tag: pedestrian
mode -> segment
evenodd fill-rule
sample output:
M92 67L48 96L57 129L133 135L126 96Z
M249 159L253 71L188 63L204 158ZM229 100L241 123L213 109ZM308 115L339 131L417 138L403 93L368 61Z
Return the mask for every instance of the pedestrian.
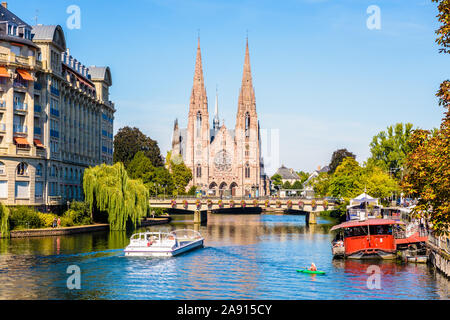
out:
M52 228L55 228L57 225L57 220L55 216L52 223Z
M57 222L57 226L58 228L61 227L61 221L60 217L58 217Z

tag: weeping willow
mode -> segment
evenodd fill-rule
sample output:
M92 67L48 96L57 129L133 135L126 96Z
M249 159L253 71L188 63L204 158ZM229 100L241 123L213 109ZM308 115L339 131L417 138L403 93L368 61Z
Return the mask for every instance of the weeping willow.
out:
M105 165L105 164L85 170L83 181L83 187L86 201L89 205L92 213L94 209L107 212L110 229L115 231L120 230L125 230L127 221L131 220L135 228L140 219L146 216L149 203L149 191L140 180L133 180L129 178L123 164L119 162L112 166Z
M0 231L1 237L6 238L4 237L9 237L9 209L2 203L0 203Z

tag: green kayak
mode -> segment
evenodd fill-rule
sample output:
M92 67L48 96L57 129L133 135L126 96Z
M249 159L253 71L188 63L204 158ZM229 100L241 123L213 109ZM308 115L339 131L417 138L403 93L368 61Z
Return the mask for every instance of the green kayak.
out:
M325 272L323 271L313 271L306 269L300 269L302 270L297 270L297 272L312 274L325 274Z

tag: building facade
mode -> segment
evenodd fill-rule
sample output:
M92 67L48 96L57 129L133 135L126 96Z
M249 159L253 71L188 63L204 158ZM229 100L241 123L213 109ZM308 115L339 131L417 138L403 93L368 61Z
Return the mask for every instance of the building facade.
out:
M82 179L85 168L103 163L112 164L114 105L109 99L109 88L112 84L111 72L108 67L86 67L70 55L66 45L64 33L60 26L30 26L7 9L7 4L3 2L0 11L0 201L8 205L24 205L43 206L64 204L68 201L83 199Z
M199 40L197 51L193 86L191 94L188 117L188 124L186 129L180 129L176 119L174 128L172 144L172 154L181 156L185 164L193 171L193 178L188 187L197 186L205 194L218 196L222 195L241 196L259 196L266 195L268 191L268 179L264 173L264 166L261 151L260 129L256 107L255 93L252 82L248 41L246 47L242 82L238 102L235 129L230 129L220 123L218 115L218 98L216 93L216 102L212 128L209 122L208 103L203 74L200 44Z

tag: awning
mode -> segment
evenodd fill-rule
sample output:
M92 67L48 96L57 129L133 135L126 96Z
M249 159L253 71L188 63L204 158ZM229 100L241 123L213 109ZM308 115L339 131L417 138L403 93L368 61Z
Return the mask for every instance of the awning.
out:
M386 225L405 224L402 222L389 219L367 219L369 220L359 221L348 221L332 227L330 231L331 231L343 228L355 227L359 226L380 225Z
M34 79L29 72L23 69L16 69L16 70L19 74L24 80L33 81L34 81Z
M10 77L8 72L6 68L7 67L1 66L0 67L0 77L4 77L8 78Z
M34 143L36 147L40 148L44 148L44 146L40 140L38 139L34 139Z
M14 137L14 140L17 145L25 145L29 146L29 144L27 140L28 139L26 139L22 137Z

